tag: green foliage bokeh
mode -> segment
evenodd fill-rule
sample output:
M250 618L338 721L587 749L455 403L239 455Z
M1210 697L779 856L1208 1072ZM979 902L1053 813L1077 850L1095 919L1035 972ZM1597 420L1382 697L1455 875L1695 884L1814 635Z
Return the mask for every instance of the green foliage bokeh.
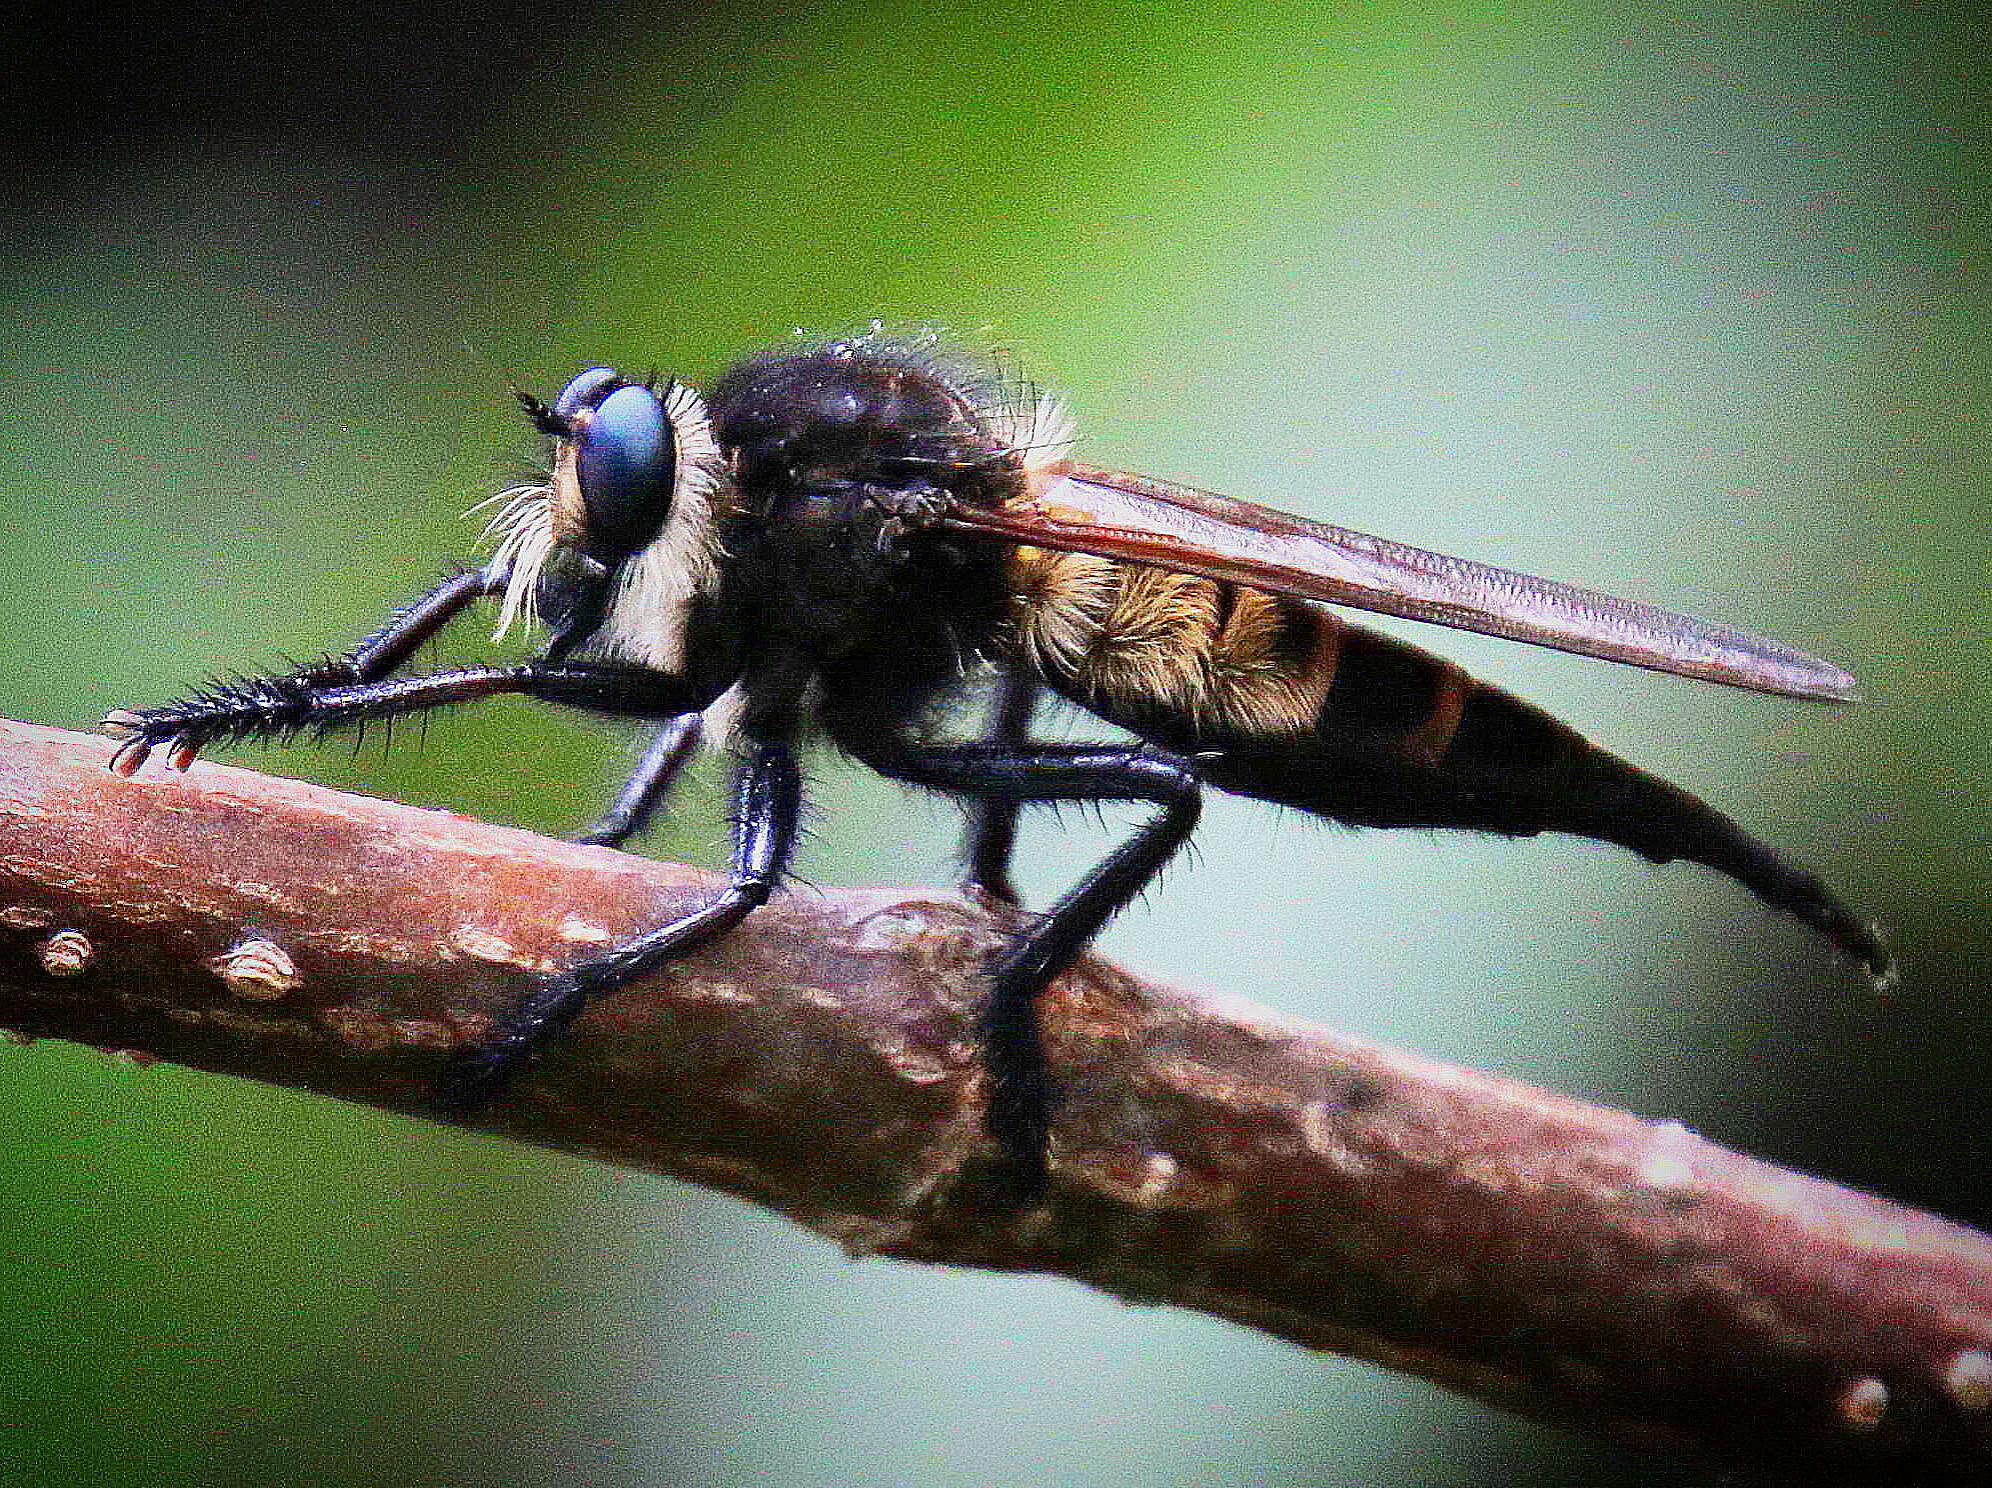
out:
M10 582L0 592L0 708L69 727L222 672L338 648L476 545L462 512L531 459L506 380L545 390L592 362L702 376L798 327L933 326L1010 353L1070 399L1095 457L1425 544L1749 623L1848 662L1872 698L1862 710L1810 710L1449 636L1423 638L1723 804L1875 908L1904 949L1906 991L1877 1010L1844 967L1725 884L1576 845L1353 837L1237 805L1212 811L1199 856L1110 934L1111 951L1164 976L1690 1124L1719 1139L1984 1222L1988 781L1987 416L1992 323L1984 63L1969 35L1879 13L1304 6L1015 8L894 5L613 11L486 102L468 154L444 160L235 134L156 139L53 177L0 263L0 388L16 417L0 466ZM694 1190L274 1091L41 1045L0 1060L0 1238L14 1307L0 1374L0 1479L52 1483L1561 1483L1702 1481L1198 1318L1122 1308L1069 1285L858 1264L772 1218ZM495 705L357 752L303 749L245 762L556 833L584 823L634 746L627 734L521 705ZM943 880L955 818L824 760L804 876L821 883ZM1030 892L1055 892L1107 839L1080 821L1031 832ZM709 772L647 849L714 863L722 827ZM473 624L441 656L484 648Z

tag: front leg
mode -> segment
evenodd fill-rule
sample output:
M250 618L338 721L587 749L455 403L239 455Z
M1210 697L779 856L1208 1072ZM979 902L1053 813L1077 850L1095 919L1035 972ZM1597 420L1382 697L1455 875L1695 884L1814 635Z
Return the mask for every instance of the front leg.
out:
M708 701L684 679L638 667L536 661L512 666L487 666L349 685L323 686L300 675L249 680L159 708L111 715L105 729L125 741L113 755L111 768L129 777L154 749L167 747L176 765L209 743L286 738L307 732L321 734L511 692L614 716L652 719L699 711Z
M343 656L265 678L242 680L183 701L148 710L117 710L104 717L103 728L127 741L113 756L112 769L128 778L141 767L155 747L170 743L169 762L177 771L189 768L203 744L231 735L226 727L208 728L219 714L239 714L242 704L255 697L268 709L280 709L314 692L375 681L391 674L474 600L503 590L507 575L497 564L454 576L396 612L386 625ZM159 725L171 715L183 719L185 727L162 732Z
M701 909L597 959L580 964L532 991L480 1047L455 1057L441 1077L432 1103L443 1113L471 1115L495 1097L541 1046L569 1025L590 1000L616 992L651 971L723 936L766 900L787 871L794 849L802 803L800 775L793 753L784 745L757 743L740 769L735 792L735 821L731 882L719 896Z

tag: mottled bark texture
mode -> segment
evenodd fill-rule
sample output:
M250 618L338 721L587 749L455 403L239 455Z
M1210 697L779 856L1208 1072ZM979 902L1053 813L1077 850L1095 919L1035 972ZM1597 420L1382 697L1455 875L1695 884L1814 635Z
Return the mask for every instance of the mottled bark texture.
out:
M942 893L803 892L782 896L719 946L595 1007L482 1123L521 1139L688 1178L772 1206L858 1252L1069 1275L1133 1300L1174 1302L1413 1373L1506 1407L1627 1440L1809 1481L1983 1482L1992 1453L1992 1240L1949 1223L1719 1149L1691 1134L1297 1024L1246 1004L1184 997L1089 960L1056 986L1044 1013L1062 1092L1047 1203L1010 1209L983 1125L972 1026L978 963L1001 936L1001 914ZM218 766L116 779L104 740L0 724L0 1025L418 1113L439 1064L541 974L680 914L713 890L700 872Z

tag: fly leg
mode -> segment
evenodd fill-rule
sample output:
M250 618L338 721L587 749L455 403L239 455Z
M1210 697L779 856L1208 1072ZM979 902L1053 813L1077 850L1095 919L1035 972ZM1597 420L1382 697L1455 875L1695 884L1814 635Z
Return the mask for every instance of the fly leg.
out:
M1047 1182L1046 1152L1054 1092L1038 1022L1038 995L1103 926L1147 884L1188 836L1200 815L1200 782L1191 761L1152 748L994 743L947 746L896 742L867 751L865 761L888 776L943 792L1011 805L1060 800L1153 802L1162 809L1067 892L992 962L981 1031L992 1086L987 1117L989 1130L1015 1163L1019 1189L1027 1194L1041 1193Z
M115 719L127 740L113 762L134 754L131 770L154 748L168 746L176 759L214 741L320 733L511 692L619 717L680 719L698 714L711 699L681 678L639 667L536 661L510 666L488 666L329 687L300 676L250 680L199 697ZM761 744L752 751L738 778L733 883L707 907L607 955L582 964L538 988L505 1020L487 1046L458 1057L444 1075L435 1103L451 1112L470 1112L488 1101L543 1042L564 1028L590 999L612 992L650 969L722 935L769 896L792 856L800 810L800 775L787 747Z
M757 743L737 774L731 881L725 890L705 907L602 956L572 968L534 989L503 1019L483 1046L456 1056L441 1076L432 1102L440 1111L465 1116L486 1105L547 1041L566 1027L591 1000L616 992L638 978L723 936L766 900L785 873L794 851L802 800L800 775L793 753L784 745Z
M169 761L176 770L189 768L202 745L229 732L224 729L203 735L197 720L200 702L217 700L222 692L243 696L257 689L273 699L372 682L388 677L474 600L503 590L506 572L489 566L451 578L402 608L382 628L345 655L264 679L249 679L183 702L143 711L117 710L106 716L102 726L127 741L113 755L112 768L123 777L135 774L158 743L171 742ZM186 717L189 726L170 735L157 735L149 721L175 712Z
M105 727L125 741L112 757L112 769L130 776L154 749L166 746L175 765L213 742L287 738L311 731L321 735L413 713L512 692L614 716L656 719L698 710L706 702L686 680L640 667L536 662L507 666L485 666L330 687L302 674L247 680L157 708L112 715Z
M981 798L968 802L964 852L968 885L1013 906L1021 901L1010 875L1021 802L1015 799ZM984 742L1015 747L1024 745L1039 692L1039 683L1019 671L1009 671L1002 677L989 716Z
M377 679L397 670L422 646L475 599L503 592L508 574L502 567L489 566L452 577L398 611L385 626L329 668L340 681L358 683Z
M639 762L610 807L593 828L577 837L578 843L618 847L642 830L702 743L702 715L689 712L670 719L656 730Z

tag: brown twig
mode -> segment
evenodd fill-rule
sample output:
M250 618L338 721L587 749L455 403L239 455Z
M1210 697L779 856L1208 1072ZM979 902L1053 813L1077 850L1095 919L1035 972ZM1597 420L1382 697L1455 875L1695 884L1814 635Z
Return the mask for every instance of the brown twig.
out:
M998 912L943 895L817 893L782 897L713 950L593 1008L485 1122L522 1139L690 1178L767 1204L861 1252L1071 1275L1130 1299L1171 1301L1417 1374L1512 1409L1632 1441L1821 1481L1980 1482L1992 1471L1992 1238L1725 1151L1694 1135L1278 1019L1253 1007L1185 998L1089 959L1047 997L1047 1033L1062 1088L1049 1202L1010 1209L980 1119L981 1082L971 1032L977 969L1002 932ZM545 971L676 916L712 890L697 871L217 766L115 779L104 741L0 722L0 1025L417 1112L438 1065Z

